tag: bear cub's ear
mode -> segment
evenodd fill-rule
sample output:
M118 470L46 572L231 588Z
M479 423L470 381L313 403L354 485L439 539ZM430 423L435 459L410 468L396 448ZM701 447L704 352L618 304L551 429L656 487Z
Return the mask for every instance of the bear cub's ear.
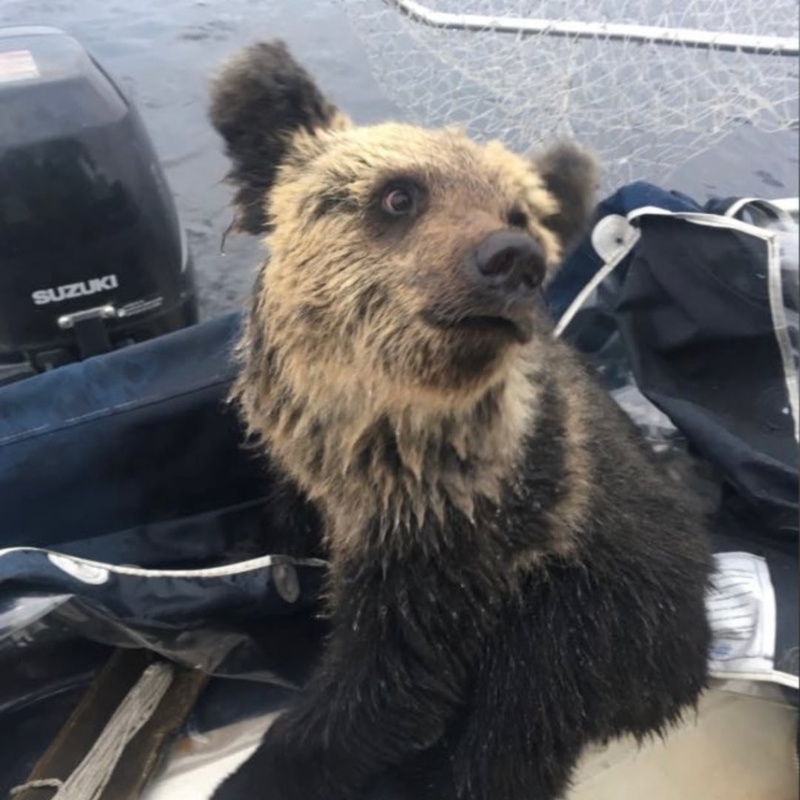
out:
M266 196L272 185L279 166L287 154L293 134L303 129L309 132L329 127L338 114L336 108L326 100L308 73L295 61L281 40L257 43L242 50L225 65L212 83L210 113L211 121L226 142L226 151L233 164L228 177L237 188L235 199L237 215L234 225L237 229L253 234L263 233L269 227L266 215Z
M560 237L565 255L579 244L581 238L586 232L596 204L596 194L599 178L599 169L594 157L576 144L568 142L556 144L533 158L534 164L549 191L559 204L559 212L545 222Z

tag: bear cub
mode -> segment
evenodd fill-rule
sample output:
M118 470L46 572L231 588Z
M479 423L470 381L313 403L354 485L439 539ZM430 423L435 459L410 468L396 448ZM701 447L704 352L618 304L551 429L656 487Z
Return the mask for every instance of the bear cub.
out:
M212 87L211 117L231 157L237 228L265 238L271 258L260 270L239 352L242 367L233 393L249 431L273 465L307 496L321 516L330 564L326 602L332 630L314 675L289 710L274 722L255 754L216 791L215 800L357 800L388 791L393 797L471 800L551 800L563 796L584 747L627 733L640 737L662 733L695 703L705 684L709 631L703 601L712 566L703 518L692 500L657 467L646 445L582 360L555 338L542 301L542 286L586 227L597 179L593 160L575 145L563 142L527 159L496 143L476 144L457 129L431 130L407 124L355 125L325 97L280 41L250 46L225 66Z

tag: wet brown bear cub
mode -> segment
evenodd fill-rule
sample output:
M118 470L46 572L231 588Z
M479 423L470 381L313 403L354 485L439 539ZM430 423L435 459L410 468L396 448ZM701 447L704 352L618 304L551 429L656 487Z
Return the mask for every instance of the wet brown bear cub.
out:
M212 117L232 160L239 228L266 235L271 258L260 272L241 349L242 367L235 394L245 421L268 455L320 510L331 561L327 601L332 631L316 673L289 711L278 719L253 757L217 790L216 800L358 800L382 791L397 797L473 800L548 800L562 796L583 747L620 734L662 732L695 702L704 685L709 634L703 602L711 564L701 517L682 491L660 472L627 420L577 357L554 337L540 297L542 283L581 230L591 209L595 177L592 159L572 145L560 145L529 161L496 144L476 145L457 130L427 130L399 123L357 128L325 98L280 42L248 48L222 71L213 88Z

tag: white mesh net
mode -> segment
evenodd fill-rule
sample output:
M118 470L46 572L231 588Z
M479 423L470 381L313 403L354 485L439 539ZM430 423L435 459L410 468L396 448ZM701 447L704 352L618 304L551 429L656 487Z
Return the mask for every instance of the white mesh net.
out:
M409 119L428 125L459 124L477 139L500 138L520 152L556 136L575 137L595 150L604 166L607 189L633 179L664 180L672 171L740 125L753 125L768 132L797 128L798 100L798 60L796 56L723 51L692 46L591 37L511 33L488 29L469 30L436 28L399 11L396 3L379 0L340 0L365 44L377 79ZM654 26L796 39L798 34L798 0L504 0L424 0L427 10L452 14Z

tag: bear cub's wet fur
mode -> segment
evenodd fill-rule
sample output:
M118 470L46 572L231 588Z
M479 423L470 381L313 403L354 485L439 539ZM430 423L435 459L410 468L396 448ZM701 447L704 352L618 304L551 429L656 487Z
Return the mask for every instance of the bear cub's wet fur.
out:
M573 144L561 144L527 159L497 143L475 144L458 130L428 130L403 123L358 127L328 101L280 41L251 46L225 66L213 86L211 116L232 161L238 228L265 237L271 260L260 270L240 351L241 370L234 394L250 432L272 462L309 497L323 519L330 572L326 601L333 630L314 676L289 710L274 723L255 754L218 789L215 800L354 800L383 791L397 797L473 800L549 800L563 796L583 748L627 732L639 737L666 731L704 689L709 635L703 599L712 566L702 517L689 498L660 471L628 421L577 356L556 339L541 303L541 286L585 227L596 181L593 159Z

